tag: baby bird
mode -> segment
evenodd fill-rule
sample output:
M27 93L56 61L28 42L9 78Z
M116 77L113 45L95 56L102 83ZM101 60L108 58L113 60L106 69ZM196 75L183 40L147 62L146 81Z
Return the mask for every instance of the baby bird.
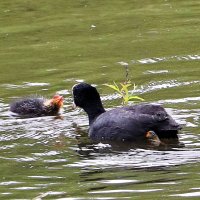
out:
M59 95L55 95L52 99L46 99L42 97L40 98L30 98L32 97L22 99L14 102L10 104L10 111L24 117L34 117L47 116L56 115L59 113L60 109L63 105L64 98L63 97Z

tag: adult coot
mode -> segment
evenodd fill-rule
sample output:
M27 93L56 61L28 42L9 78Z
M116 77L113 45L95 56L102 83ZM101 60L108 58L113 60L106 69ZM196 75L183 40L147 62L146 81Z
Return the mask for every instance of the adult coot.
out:
M35 117L44 116L57 115L60 109L63 105L63 101L64 99L63 97L59 95L55 95L52 99L46 99L42 97L40 98L31 98L31 97L19 100L14 102L10 104L10 111L11 111L18 114L22 116L29 117Z
M79 107L84 109L87 114L89 118L89 137L96 141L132 141L143 140L147 138L147 131L154 131L157 136L161 139L168 138L166 139L172 138L178 140L178 132L181 128L170 115L166 112L164 108L159 105L153 104L141 104L133 106L129 106L118 108L113 109L106 112L102 104L99 93L97 92L96 88L86 83L81 83L73 86L73 93L74 101L75 105Z

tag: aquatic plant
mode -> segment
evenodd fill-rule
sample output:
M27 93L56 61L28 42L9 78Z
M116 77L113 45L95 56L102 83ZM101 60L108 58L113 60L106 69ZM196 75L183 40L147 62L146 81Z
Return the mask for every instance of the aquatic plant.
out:
M129 101L135 102L138 101L144 101L144 99L138 96L134 95L134 91L135 91L137 86L136 85L131 83L131 81L126 82L122 83L121 83L117 85L114 81L113 84L105 84L103 85L107 86L117 92L117 93L122 99L122 104L127 105ZM133 84L133 90L129 91L129 87L132 86Z
M123 67L124 65L125 73L125 81L122 83L117 84L114 80L113 83L114 84L103 84L106 86L114 90L122 99L122 103L123 105L127 105L129 101L135 102L138 101L144 101L144 99L136 95L134 95L134 93L137 87L134 82L133 84L132 84L128 77L129 75L128 63L123 62L119 62ZM130 86L133 86L133 89L131 90L129 90Z

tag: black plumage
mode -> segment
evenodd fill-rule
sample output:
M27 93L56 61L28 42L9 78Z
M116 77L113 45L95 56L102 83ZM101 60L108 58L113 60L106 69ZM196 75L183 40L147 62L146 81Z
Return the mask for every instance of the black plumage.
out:
M81 83L74 86L73 89L74 102L76 106L82 107L88 115L90 128L89 129L89 137L94 140L99 141L133 141L142 140L146 139L146 133L149 131L154 131L160 139L168 139L173 138L178 139L177 132L182 128L175 121L166 111L162 106L154 104L140 104L133 106L129 106L118 108L113 109L106 112L101 102L99 93L97 92L96 88L86 83Z
M46 99L42 97L38 98L30 98L32 97L22 99L11 103L10 106L10 111L11 111L19 115L26 117L35 117L44 116L57 115L59 111L63 104L63 97L59 95L55 95L52 99Z

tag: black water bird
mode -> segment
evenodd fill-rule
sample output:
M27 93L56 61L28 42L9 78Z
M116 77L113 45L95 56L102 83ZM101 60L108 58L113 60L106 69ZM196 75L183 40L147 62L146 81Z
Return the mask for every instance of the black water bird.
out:
M21 116L28 117L34 117L47 116L56 115L59 113L60 109L63 105L63 101L64 99L63 97L59 95L55 95L52 99L46 99L42 97L38 98L32 97L21 99L11 103L10 106L10 111L17 114Z
M178 140L178 131L182 128L175 121L166 111L162 106L155 104L150 104L144 103L132 106L128 106L117 108L107 111L105 111L101 101L100 96L96 88L86 83L79 83L72 88L73 92L74 104L79 107L83 109L87 113L89 120L89 136L92 140L97 141L136 141L148 139L147 135L148 131L152 131L161 139L173 139Z

